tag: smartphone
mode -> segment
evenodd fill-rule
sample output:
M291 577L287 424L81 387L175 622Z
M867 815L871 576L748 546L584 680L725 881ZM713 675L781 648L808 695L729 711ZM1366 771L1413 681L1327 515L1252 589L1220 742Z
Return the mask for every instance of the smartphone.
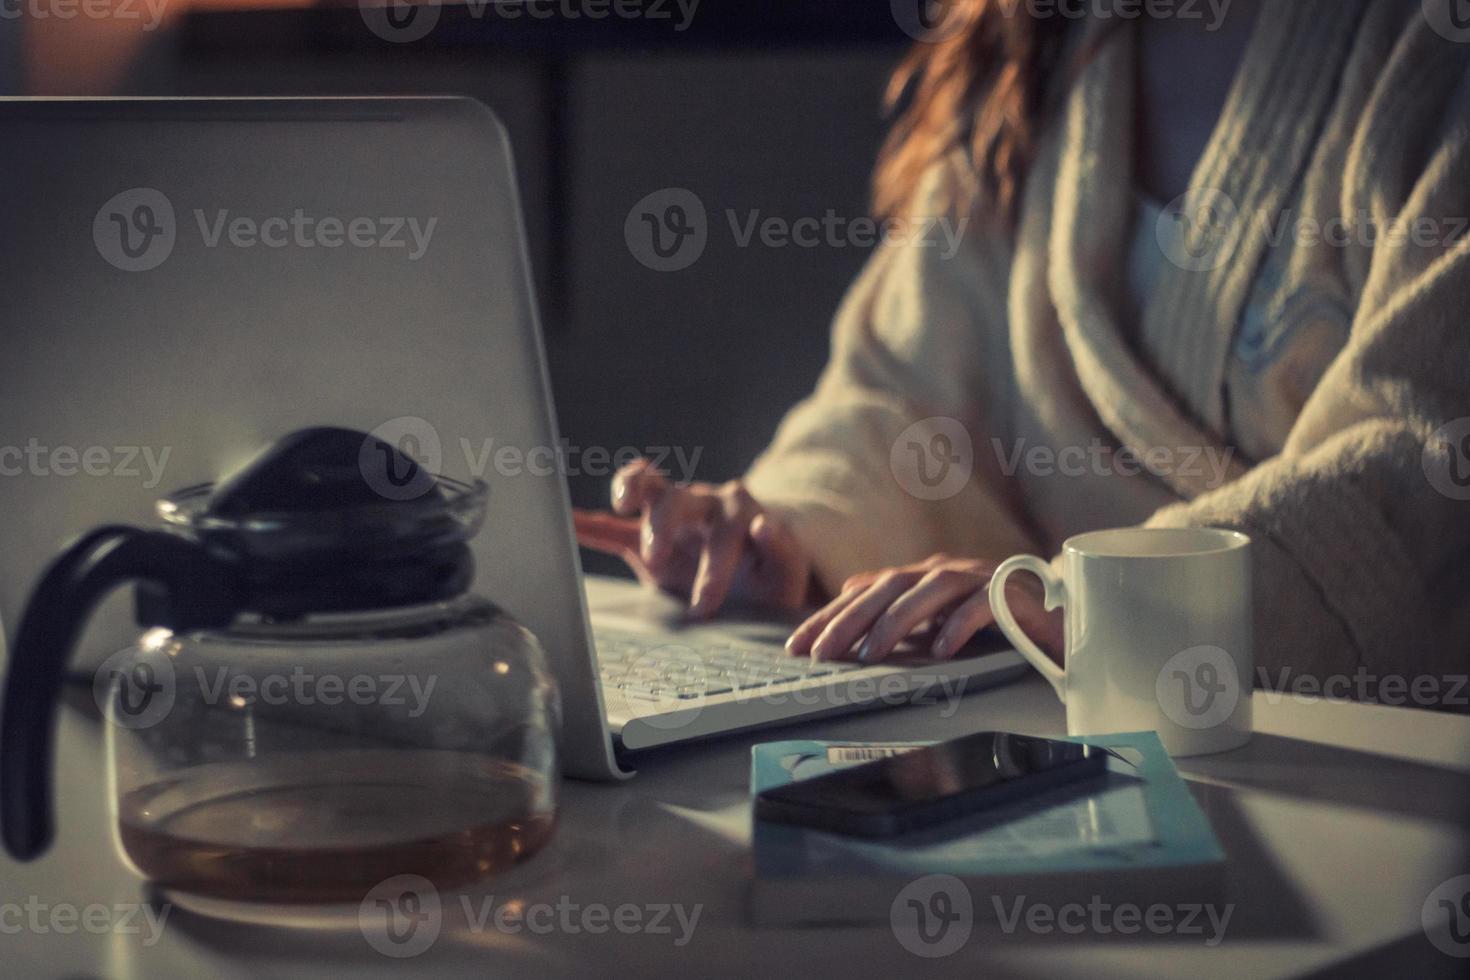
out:
M756 819L801 825L849 835L872 838L890 837L1029 798L1068 783L1101 776L1106 772L1108 751L1076 743L1000 732L985 732L914 750L766 790L755 797Z

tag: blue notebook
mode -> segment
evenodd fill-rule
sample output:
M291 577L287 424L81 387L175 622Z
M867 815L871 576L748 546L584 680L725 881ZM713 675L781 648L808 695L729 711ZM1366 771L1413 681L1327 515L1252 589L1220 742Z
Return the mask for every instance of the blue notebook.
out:
M804 924L887 920L894 895L906 884L927 874L954 874L971 889L977 914L1021 894L1033 902L1086 902L1094 896L1113 902L1212 902L1221 890L1225 854L1206 819L1154 732L1071 739L1114 750L1104 782L1063 787L1042 796L890 840L867 840L802 827L756 821L753 830L754 871L749 915L757 925ZM752 793L929 744L785 741L756 745L752 750Z

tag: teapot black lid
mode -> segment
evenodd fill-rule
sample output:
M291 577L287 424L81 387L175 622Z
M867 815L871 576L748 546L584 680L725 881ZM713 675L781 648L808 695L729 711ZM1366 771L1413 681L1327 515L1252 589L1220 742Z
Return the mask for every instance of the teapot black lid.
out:
M240 609L277 617L295 617L306 613L378 608L438 600L465 591L473 577L473 563L467 544L481 526L487 489L482 482L464 483L430 473L404 451L373 435L345 428L313 427L286 435L217 483L187 488L159 502L159 515L175 529L204 547L212 557L230 566L242 590Z

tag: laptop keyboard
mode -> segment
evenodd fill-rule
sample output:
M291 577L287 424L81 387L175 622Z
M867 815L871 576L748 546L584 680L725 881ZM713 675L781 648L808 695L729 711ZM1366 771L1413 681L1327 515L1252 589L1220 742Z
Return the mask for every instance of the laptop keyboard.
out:
M822 679L861 668L856 664L836 662L817 662L785 655L783 651L723 642L657 641L645 634L599 629L593 633L604 690L620 690L625 697L649 700L687 700L799 681Z

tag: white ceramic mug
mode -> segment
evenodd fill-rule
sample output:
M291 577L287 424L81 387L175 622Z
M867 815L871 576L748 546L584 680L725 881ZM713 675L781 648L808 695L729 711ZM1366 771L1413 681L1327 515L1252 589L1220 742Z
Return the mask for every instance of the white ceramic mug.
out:
M1018 651L1047 678L1066 707L1069 735L1090 735L1155 729L1171 756L1200 755L1234 749L1250 740L1253 666L1250 540L1244 533L1215 529L1152 529L1132 528L1086 533L1064 542L1060 576L1041 558L1024 554L1001 563L989 585L989 598L998 624ZM1006 603L1005 582L1012 573L1023 570L1036 574L1045 585L1045 608L1065 610L1065 671L1024 634Z

